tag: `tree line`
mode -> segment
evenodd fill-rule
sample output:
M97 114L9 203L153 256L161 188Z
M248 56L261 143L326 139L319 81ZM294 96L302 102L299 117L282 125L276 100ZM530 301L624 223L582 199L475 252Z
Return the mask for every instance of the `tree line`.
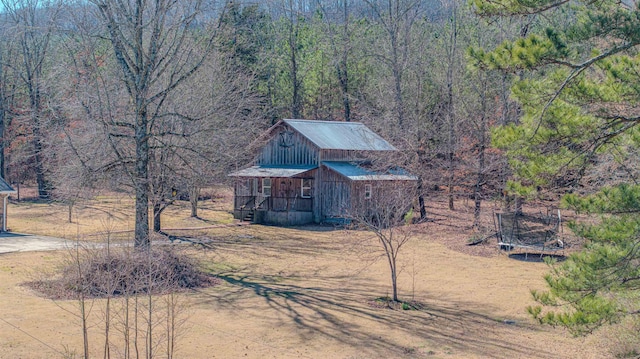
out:
M264 3L203 1L62 1L23 0L2 2L4 10L0 15L0 134L2 138L0 174L13 183L36 181L40 197L73 201L88 190L101 187L125 189L135 194L137 203L136 236L140 245L148 240L147 207L152 207L153 228L160 229L160 213L174 200L177 189L197 196L200 187L223 180L228 170L246 164L254 137L283 117L364 122L397 145L403 155L393 161L419 175L421 215L425 218L424 199L436 192L448 193L452 210L455 196L469 196L476 201L479 216L481 200L499 195L508 172L503 155L490 148L490 128L515 121L518 108L509 97L511 75L496 71L484 71L467 66L466 53L470 46L494 46L518 33L523 21L501 20L490 24L476 16L465 1L273 1Z

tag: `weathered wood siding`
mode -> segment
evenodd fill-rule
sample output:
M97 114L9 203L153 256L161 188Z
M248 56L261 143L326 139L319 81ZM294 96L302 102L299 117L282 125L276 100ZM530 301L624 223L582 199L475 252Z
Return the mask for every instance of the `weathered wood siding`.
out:
M293 131L285 126L282 126L273 130L274 135L263 148L256 160L256 165L316 165L319 163L318 156L318 150L316 146L297 132ZM283 136L280 133L288 133Z
M263 212L257 212L257 216L256 219L258 223L273 225L284 226L291 226L308 224L313 222L313 217L311 212L294 212L296 211L288 212L265 211Z
M327 169L326 167L322 167L322 182L320 186L320 190L319 201L321 201L320 206L322 220L329 218L343 218L347 215L351 205L351 188L352 182L340 175Z
M394 203L393 200L389 200L386 196L393 196L390 198L396 198L401 199L403 207L406 202L407 210L411 207L416 185L415 181L395 180L396 181L383 180L378 181L354 181L352 188L352 199L350 204L354 210L360 210L383 205L398 205L401 203ZM371 198L365 198L365 185L370 184L372 189Z
M321 150L321 156L323 161L357 161L362 160L366 158L362 151L344 150L329 149Z

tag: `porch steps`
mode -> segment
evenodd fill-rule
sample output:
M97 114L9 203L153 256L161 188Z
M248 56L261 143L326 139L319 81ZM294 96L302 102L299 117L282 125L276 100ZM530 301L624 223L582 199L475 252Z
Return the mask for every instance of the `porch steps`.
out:
M253 222L254 217L254 213L255 212L251 211L244 215L244 218L243 216L242 221L251 222Z

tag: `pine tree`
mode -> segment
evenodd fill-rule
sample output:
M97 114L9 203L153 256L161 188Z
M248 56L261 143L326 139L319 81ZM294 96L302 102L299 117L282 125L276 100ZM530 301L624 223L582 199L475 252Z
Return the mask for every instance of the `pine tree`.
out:
M603 324L615 322L626 315L640 313L640 187L632 175L607 188L601 186L607 179L604 172L596 188L585 187L584 176L590 169L603 164L604 158L624 161L640 149L640 53L640 8L629 1L473 0L478 13L485 16L522 16L530 22L528 34L514 41L508 41L488 52L482 49L470 49L469 54L474 64L481 68L497 68L523 74L511 90L521 105L522 113L519 123L501 127L494 132L493 144L506 150L515 175L509 186L512 191L522 195L532 195L542 188L598 193L585 196L573 194L564 197L563 204L580 212L601 216L600 220L590 225L572 224L573 231L587 240L584 250L569 257L566 261L552 266L552 271L546 278L549 289L543 292L534 292L533 296L542 305L529 308L529 312L542 323L565 326L576 334L588 333Z

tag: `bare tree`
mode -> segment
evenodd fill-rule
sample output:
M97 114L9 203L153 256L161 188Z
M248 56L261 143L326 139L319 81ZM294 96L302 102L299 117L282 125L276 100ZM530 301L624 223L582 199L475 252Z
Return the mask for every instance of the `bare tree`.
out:
M391 185L378 181L371 184L372 192L370 198L356 200L347 218L352 222L351 228L368 231L374 234L378 245L389 267L392 290L392 301L399 302L397 280L400 271L398 258L403 248L412 238L411 221L412 213L411 204L415 194L414 182ZM367 243L359 243L365 245Z
M11 41L10 28L8 21L8 13L4 12L0 17L0 113L0 177L10 180L5 173L7 166L5 154L10 142L7 129L11 124L12 113L11 109L14 105L16 90L16 79L11 65L15 63L16 45Z
M283 46L282 50L284 58L286 78L286 88L281 90L290 98L283 99L283 104L289 108L291 118L302 118L303 111L304 91L304 64L303 52L304 42L301 38L307 15L305 4L294 0L279 0L272 3L271 12L276 24L273 28L275 30L274 35L278 38L274 51L278 51L278 46ZM272 74L273 81L275 81L275 74Z
M184 298L180 293L181 289L195 285L207 285L207 277L198 272L196 264L185 254L164 249L144 251L133 251L129 248L109 248L109 238L105 248L93 248L78 246L72 250L71 256L62 274L62 283L52 283L51 287L58 296L71 288L79 306L79 314L71 310L71 314L77 314L83 332L83 357L88 358L92 347L102 345L103 358L135 358L174 357L187 319ZM98 322L102 332L89 330ZM102 337L103 343L96 343L96 337ZM66 288L56 288L57 284Z
M454 87L455 83L454 72L456 68L458 48L458 13L457 0L451 1L451 28L446 49L447 57L446 84L446 105L445 114L447 126L447 153L448 181L447 185L448 189L448 205L450 210L454 210L454 192L455 168L456 160L455 156L456 152L456 117L454 99Z
M421 8L421 0L395 0L391 1L365 0L374 14L384 34L372 49L379 49L371 54L391 71L393 82L393 97L396 123L399 128L405 127L406 113L406 102L403 89L407 64L411 55L411 32L414 24L419 17Z
M21 0L15 1L1 0L0 3L3 7L6 15L5 19L12 27L13 39L19 47L19 60L10 65L18 75L26 94L27 102L28 123L30 128L30 133L33 163L38 187L39 196L45 198L49 196L51 185L47 175L44 152L47 129L45 105L47 93L47 84L46 73L51 47L51 40L57 28L57 22L63 9L61 1L53 0Z
M342 98L344 117L344 121L348 122L351 121L351 90L350 81L352 75L350 71L349 62L352 51L351 38L353 31L350 25L351 21L351 16L350 11L352 4L347 0L343 1L336 6L335 16L330 16L330 12L322 0L316 0L323 14L324 27L328 38L333 55L333 61L340 87Z
M169 116L156 122L152 130L153 136L151 152L155 160L150 165L150 181L152 185L152 198L154 231L161 231L161 213L179 196L189 195L192 205L192 214L197 211L197 201L199 188L226 181L228 171L243 165L250 160L248 146L260 131L264 130L268 124L263 118L259 110L263 100L252 91L253 77L223 65L225 57L215 50L202 65L198 77L178 87L178 93L166 101L167 105L181 113L189 113L192 119L200 120L185 121L178 116ZM176 135L178 127L181 135Z
M148 246L149 219L146 208L151 207L153 211L153 229L160 232L162 212L192 186L204 186L225 179L227 169L245 161L242 154L256 132L264 129L260 112L261 98L255 95L252 88L252 77L224 64L225 57L212 47L213 34L203 39L198 33L217 30L204 28L197 22L199 15L189 12L194 18L191 23L172 23L171 29L163 32L164 39L156 45L172 40L173 46L154 50L149 38L143 36L142 43L145 47L137 52L128 48L112 57L100 35L104 29L95 25L95 18L106 14L91 12L92 7L85 7L74 13L76 26L81 30L69 36L65 44L72 71L68 75L65 92L74 94L65 103L65 110L70 119L69 126L64 128L66 139L58 151L68 155L68 163L58 168L62 171L70 171L73 176L85 177L97 187L116 187L131 186L136 196L136 246ZM137 62L128 62L141 56L146 59L150 51L163 59L153 65L141 60L152 68L148 74L144 71L134 76L123 70L124 66L140 67ZM149 21L164 30L166 26L145 17ZM146 200L137 194L141 190L147 191ZM136 83L135 79L148 81L147 85ZM113 38L108 43L113 47Z
M142 1L91 0L98 10L96 16L101 22L112 49L116 65L119 69L118 79L125 88L130 103L122 108L119 114L112 112L102 119L110 129L108 139L112 150L120 164L127 172L132 181L136 198L135 245L139 247L149 246L149 201L151 192L149 170L151 164L155 159L152 154L155 137L173 133L174 129L156 125L157 121L168 115L195 121L189 114L176 113L165 105L178 88L196 73L213 49L215 29L204 25L211 20L210 16L205 16L207 3L199 0L178 2L168 0ZM125 152L129 149L120 145L116 139L127 139L132 142L134 151L133 159Z

